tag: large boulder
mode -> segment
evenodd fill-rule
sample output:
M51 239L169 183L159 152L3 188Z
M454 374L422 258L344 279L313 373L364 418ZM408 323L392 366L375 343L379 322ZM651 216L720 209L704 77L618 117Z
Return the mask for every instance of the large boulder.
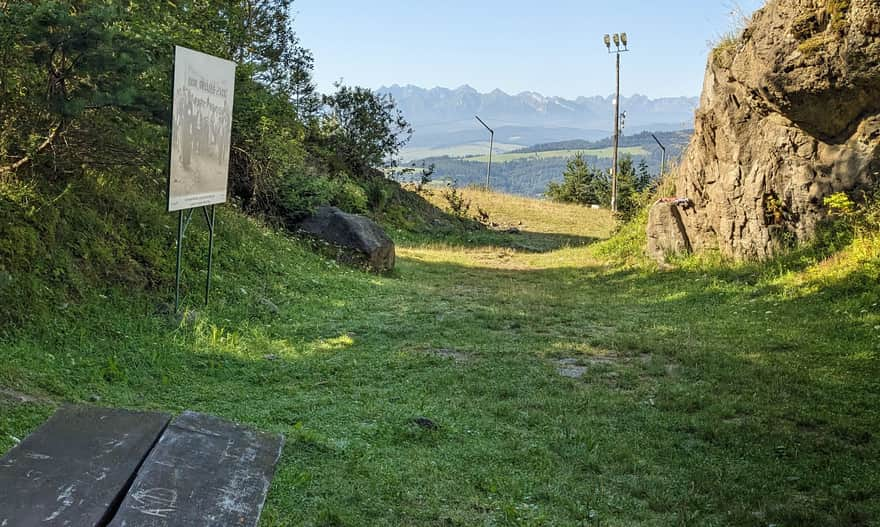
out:
M313 215L299 222L296 226L299 231L311 237L326 241L337 249L337 258L345 262L356 265L363 265L376 272L387 272L393 270L395 263L395 245L378 224L363 216L346 213L334 207L320 207Z
M880 172L880 3L876 0L770 0L754 17L740 38L723 42L710 56L694 134L675 179L675 194L692 200L694 212L681 217L687 237L695 250L717 247L724 254L739 259L760 259L773 256L780 247L809 240L826 214L823 199L836 192L854 192L876 183ZM669 225L657 224L656 228L667 229Z

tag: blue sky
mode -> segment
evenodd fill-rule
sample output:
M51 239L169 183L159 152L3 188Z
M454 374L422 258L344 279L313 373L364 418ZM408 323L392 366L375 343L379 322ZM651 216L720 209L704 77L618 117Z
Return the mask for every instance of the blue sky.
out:
M333 82L343 77L345 83L373 88L393 84L456 87L466 83L483 92L498 88L510 93L529 91L572 98L578 96L607 95L613 92L613 61L601 41L605 33L627 31L632 52L623 55L621 80L623 95L641 94L654 97L699 95L710 45L736 24L731 13L739 10L748 14L761 6L765 0L612 0L605 2L569 0L522 1L518 0L444 0L428 2L420 0L294 0L295 27L304 45L313 51L316 61L315 77L321 91L331 91Z

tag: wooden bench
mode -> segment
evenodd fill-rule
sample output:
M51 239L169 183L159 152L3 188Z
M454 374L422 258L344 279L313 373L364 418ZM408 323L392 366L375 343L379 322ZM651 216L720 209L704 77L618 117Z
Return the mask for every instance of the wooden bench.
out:
M86 407L64 407L0 460L0 527L62 526L81 527L118 527L203 525L230 526L256 526L283 444L282 436L262 433L203 414L185 412L172 421L167 414Z

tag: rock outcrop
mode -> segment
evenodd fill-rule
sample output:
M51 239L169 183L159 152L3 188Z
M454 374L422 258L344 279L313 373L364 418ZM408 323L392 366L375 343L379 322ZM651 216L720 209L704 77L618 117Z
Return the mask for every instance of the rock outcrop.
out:
M770 257L782 246L809 240L826 212L822 199L835 192L852 192L876 183L880 172L880 3L876 0L771 0L754 17L740 38L723 42L710 56L693 138L674 181L676 195L691 199L693 211L680 216L687 238L695 250L717 247L724 254L733 258L758 259ZM664 226L649 226L649 238L656 237Z
M688 200L660 200L649 210L647 248L648 254L653 258L660 261L664 261L668 255L673 254L689 253L692 248L684 224L684 219L690 211L690 204Z
M311 237L328 242L336 251L336 258L346 263L364 266L376 272L387 272L393 270L395 263L395 245L378 224L363 216L346 213L335 207L320 207L313 215L300 222L296 227L299 231Z

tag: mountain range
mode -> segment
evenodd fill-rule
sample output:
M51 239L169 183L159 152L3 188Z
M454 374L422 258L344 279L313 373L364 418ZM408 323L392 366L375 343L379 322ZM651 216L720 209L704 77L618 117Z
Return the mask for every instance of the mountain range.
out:
M415 134L402 155L403 159L413 159L435 155L466 155L485 148L488 133L473 117L478 114L495 132L496 147L502 152L542 143L579 139L594 140L609 136L613 126L614 96L595 96L570 99L527 92L511 95L497 89L488 93L481 93L467 85L452 89L439 87L428 89L410 85L381 87L378 92L391 94L407 120L414 126ZM652 99L639 94L629 97L621 97L621 109L627 113L623 134L647 131L670 131L692 128L698 97L679 97Z

